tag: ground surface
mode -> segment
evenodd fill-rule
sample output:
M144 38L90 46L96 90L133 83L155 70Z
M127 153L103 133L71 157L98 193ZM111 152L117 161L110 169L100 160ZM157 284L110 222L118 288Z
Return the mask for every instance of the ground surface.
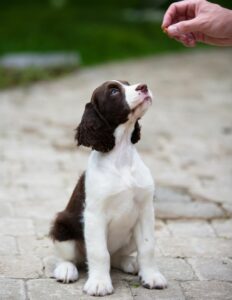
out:
M55 260L52 245L47 236L49 224L55 213L64 208L78 177L85 168L89 152L85 149L76 149L73 140L73 130L80 120L85 103L89 101L92 90L102 81L113 78L126 79L132 82L147 82L155 94L154 104L142 121L143 128L141 141L138 147L145 161L152 171L157 185L156 207L157 217L157 260L160 268L169 281L169 288L163 291L143 289L139 286L137 277L129 276L117 271L112 272L115 294L104 299L171 299L198 299L223 300L232 298L232 149L232 70L231 66L232 56L231 50L216 50L211 52L190 53L162 56L119 64L104 65L99 67L86 69L64 79L48 83L41 83L26 89L8 90L0 93L0 159L1 163L0 216L0 299L18 300L29 299L34 300L63 299L92 299L81 292L87 273L82 272L79 282L69 285L62 285L49 278Z

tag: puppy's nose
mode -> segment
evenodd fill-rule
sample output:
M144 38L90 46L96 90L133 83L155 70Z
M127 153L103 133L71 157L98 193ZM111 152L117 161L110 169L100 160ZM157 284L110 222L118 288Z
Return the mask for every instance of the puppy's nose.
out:
M148 92L148 88L146 84L139 84L136 88L135 90L138 91L140 90L141 92L146 93Z

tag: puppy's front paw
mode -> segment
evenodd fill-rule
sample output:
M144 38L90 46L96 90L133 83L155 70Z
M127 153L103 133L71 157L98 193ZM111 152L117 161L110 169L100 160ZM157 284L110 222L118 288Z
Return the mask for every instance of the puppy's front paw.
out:
M163 289L167 287L167 282L165 278L159 271L150 270L146 270L139 273L139 276L142 283L143 287L150 289Z
M92 278L90 277L87 281L84 287L84 292L92 296L103 296L108 295L113 293L113 287L111 281L111 279L106 277L102 278Z
M78 278L78 271L76 267L73 263L69 262L61 262L56 268L54 272L54 278L58 281L64 283L70 283L76 281Z

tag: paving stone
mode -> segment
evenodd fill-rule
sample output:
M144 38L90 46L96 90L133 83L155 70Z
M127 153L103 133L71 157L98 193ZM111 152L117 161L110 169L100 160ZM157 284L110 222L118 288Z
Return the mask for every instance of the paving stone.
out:
M9 182L8 184L3 184L0 194L0 201L3 202L7 202L11 203L11 204L14 209L14 200L16 201L20 201L26 198L27 196L28 191L27 188L20 186L21 187L15 186L9 186ZM17 193L17 199L15 196ZM4 216L7 217L9 216ZM15 215L14 216L15 218Z
M13 211L12 206L10 203L0 202L0 217L11 217L13 215ZM3 199L2 201L6 200L7 199Z
M60 178L56 176L49 178L49 170L44 170L44 166L41 170L39 169L44 176L39 178L39 174L35 173L36 169L33 168L27 171L23 168L25 172L24 174L22 170L22 166L26 165L25 161L27 163L31 162L34 166L35 157L40 158L41 164L45 164L49 165L50 163L54 163L54 160L57 161L57 157L55 155L54 150L47 147L37 140L37 143L31 143L30 139L26 142L31 144L29 149L27 143L15 143L14 147L9 148L7 147L4 153L4 158L8 163L10 168L10 164L14 164L20 156L21 168L16 173L21 176L14 178L15 182L13 183L18 186L26 187L30 187L32 185L36 186L36 180L39 185L49 186L48 182L50 182L50 186L54 187L58 187ZM11 170L9 176L11 175L10 179L13 180L13 175ZM24 137L20 133L18 139L22 139Z
M40 257L44 257L53 254L54 251L52 241L48 238L44 238L40 239L33 236L31 237L28 236L24 237L18 237L18 243L20 254L25 255L34 255Z
M76 283L70 284L62 284L50 279L44 279L30 280L27 282L28 288L28 292L30 300L59 299L66 299L75 300L73 299L90 300L94 298L83 293L82 289L83 289L86 278L80 278ZM114 288L114 294L109 296L105 296L104 299L109 300L107 299L124 300L132 300L133 298L131 294L130 289L127 282L121 281L113 282Z
M1 234L16 236L22 236L33 235L34 233L34 227L32 222L30 219L12 218L1 218L0 221L0 230Z
M232 240L228 240L221 238L204 238L184 237L186 238L181 237L177 238L178 237L165 237L157 239L157 244L161 251L165 256L178 257L231 257Z
M198 299L205 300L231 300L232 290L232 283L225 282L219 281L194 281L190 282L184 282L180 284L183 288L186 299L191 300L200 300Z
M59 283L54 280L48 279L39 279L35 280L29 280L27 283L28 291L28 295L30 300L34 300L55 299L71 299L78 299L81 294L81 288L78 283L70 284L68 285Z
M212 221L212 225L216 232L219 237L232 238L232 219L228 219L224 220L214 220Z
M168 227L171 232L172 232L173 236L178 237L184 236L191 237L189 236L198 237L215 237L214 231L213 230L209 224L205 221L201 220L176 220L174 221L167 221Z
M160 202L165 202L163 203L170 202L189 202L191 201L191 197L186 193L176 190L178 189L174 189L167 187L161 187L158 185L157 187L156 185L155 197L155 201Z
M175 167L174 166L172 170L170 167L170 162L172 155L170 152L167 156L168 156L169 162L169 168L165 170L161 170L163 171L158 173L155 169L154 172L156 182L162 186L168 186L174 189L188 189L190 185L191 186L194 186L195 184L196 179L192 176L188 174L188 173L178 169L177 171ZM148 165L151 166L152 169L152 165Z
M62 186L62 181L61 177L57 176L54 176L57 174L51 173L48 170L43 172L42 171L38 172L37 170L31 170L28 172L23 173L25 174L21 174L21 176L15 180L15 184L19 186L25 186L29 187L38 186L42 188L46 188L48 185L48 189L51 186L55 188L55 187L60 188L58 187ZM52 155L49 153L47 153L47 155Z
M207 200L216 202L221 203L231 203L231 194L232 190L230 186L224 185L225 186L221 185L209 184L211 185L206 185L202 186L200 185L196 186L191 189L192 195L194 195L196 197L201 197Z
M222 207L224 208L222 209L225 209L227 213L228 216L232 217L232 204L227 203L223 203Z
M228 281L232 282L232 261L228 259L224 258L222 259L198 258L190 258L192 259L188 259L188 261L192 266L200 280L211 280Z
M76 182L75 183L75 178L70 178L71 184L73 179L73 184L71 188L67 187L67 184L62 183L59 187L55 188L52 186L40 186L37 181L37 185L32 187L22 186L13 186L9 189L8 187L8 198L12 203L14 210L18 210L17 214L21 217L22 211L20 214L20 209L22 210L26 207L31 208L34 204L36 207L40 204L47 207L49 205L45 202L51 203L53 206L55 203L58 208L60 207L60 202L65 204L69 198L72 191L73 186ZM36 217L37 219L49 219L45 216L41 215ZM14 197L17 192L17 198ZM25 210L24 213L28 213ZM53 210L55 211L56 206ZM7 189L5 192L7 193ZM36 216L36 212L35 215Z
M41 261L37 258L33 256L27 256L23 255L25 256L0 256L0 277L21 278L37 278L42 275L42 265Z
M152 290L146 289L140 286L136 287L135 288L132 284L131 287L132 293L135 300L180 300L184 300L185 298L179 285L177 282L172 281L168 283L168 288L163 290L155 290L157 289Z
M18 254L17 246L16 241L14 237L6 236L0 236L1 241L0 246L0 256L3 255L14 255Z
M159 268L162 273L168 280L168 281L173 280L185 281L188 280L194 280L197 278L192 268L184 259L178 258L162 257L158 257L157 260L157 264Z
M0 279L0 299L3 300L26 300L25 290L24 286L24 282L21 280L9 279L3 278L5 279Z
M201 202L195 201L197 202L187 202L183 204L183 202L159 202L155 203L157 217L163 219L172 219L187 218L210 219L214 218L223 217L224 213L222 209L215 204L213 203L209 203Z
M167 225L161 220L157 219L156 218L155 225L155 236L158 237L166 236L170 236L170 232Z
M24 216L24 217L36 219L41 218L48 220L48 219L52 220L55 216L57 212L63 210L66 204L67 204L68 198L62 198L64 199L59 198L57 199L55 198L50 201L48 198L46 201L42 200L32 201L33 200L24 201L15 205L14 209L15 213L16 216L20 218Z
M118 300L122 299L125 300L133 300L133 296L128 282L123 279L121 275L123 273L121 272L120 271L120 276L118 278L117 273L118 275L117 271L113 270L112 272L111 270L111 276L114 289L114 293L112 296L113 299ZM109 300L111 296L107 296L107 300L109 297ZM89 297L86 299L90 300ZM86 275L86 272L85 273Z
M49 217L49 219L44 219L38 218L40 219L34 219L35 232L37 237L37 238L41 238L48 237L50 228L51 226L52 221Z

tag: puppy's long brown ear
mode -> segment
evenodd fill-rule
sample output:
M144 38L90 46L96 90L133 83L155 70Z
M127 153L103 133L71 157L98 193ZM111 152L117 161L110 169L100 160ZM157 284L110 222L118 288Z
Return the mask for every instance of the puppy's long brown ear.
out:
M134 129L131 136L131 142L134 144L138 142L140 140L141 136L141 127L138 121L138 119L135 124Z
M113 130L107 125L93 106L91 102L86 104L85 109L81 122L77 128L75 138L77 141L77 146L81 145L85 146L90 147L95 150L102 152L108 152L113 149L115 143L115 139L113 134Z

